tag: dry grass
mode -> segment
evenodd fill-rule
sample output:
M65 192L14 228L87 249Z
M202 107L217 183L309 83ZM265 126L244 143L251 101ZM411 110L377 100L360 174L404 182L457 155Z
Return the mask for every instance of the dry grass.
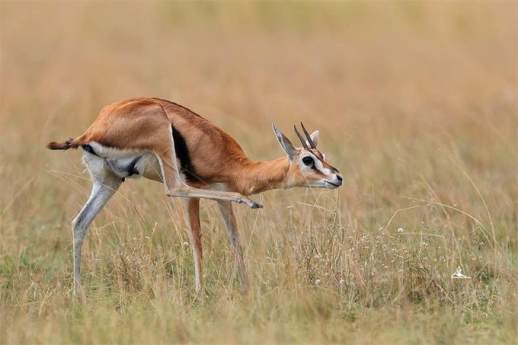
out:
M517 336L518 229L518 5L513 2L465 2L325 3L226 3L84 3L0 2L0 57L0 344L224 343L481 344L514 343ZM180 209L165 198L161 186L146 181L128 182L93 225L84 250L84 278L88 299L82 306L71 299L71 220L86 198L90 186L79 162L79 152L46 152L43 147L48 140L77 135L92 121L102 104L137 95L161 96L188 105L228 130L254 158L272 158L281 154L269 126L274 120L286 130L299 119L322 131L322 146L346 177L346 186L337 192L307 190L270 192L259 197L266 207L259 212L239 207L239 221L251 277L251 292L240 296L233 275L232 258L214 204L205 201L202 219L204 233L206 297L194 298L192 260ZM472 280L452 280L449 275L460 265Z

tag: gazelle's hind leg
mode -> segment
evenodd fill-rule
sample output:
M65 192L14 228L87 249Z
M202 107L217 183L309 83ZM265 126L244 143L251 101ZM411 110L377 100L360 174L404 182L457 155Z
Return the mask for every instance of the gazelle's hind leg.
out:
M246 291L248 288L248 281L246 269L243 257L237 225L236 218L231 203L227 201L218 201L218 205L226 227L229 243L233 251L237 268L239 279L241 286L241 291Z
M121 178L114 175L109 169L105 161L86 152L84 156L84 161L90 173L93 183L90 197L82 209L73 221L73 241L74 293L76 296L80 290L80 282L81 250L84 239L88 231L89 226L97 215L106 204L111 197L117 190L122 182Z

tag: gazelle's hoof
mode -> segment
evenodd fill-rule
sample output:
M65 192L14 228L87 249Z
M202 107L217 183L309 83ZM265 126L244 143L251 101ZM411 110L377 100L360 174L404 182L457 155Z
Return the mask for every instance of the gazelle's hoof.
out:
M253 202L253 203L250 207L254 209L263 208L263 205L256 202Z
M264 207L260 204L250 199L244 198L242 198L238 200L238 204L239 203L245 204L251 208L255 209L259 208L263 208Z

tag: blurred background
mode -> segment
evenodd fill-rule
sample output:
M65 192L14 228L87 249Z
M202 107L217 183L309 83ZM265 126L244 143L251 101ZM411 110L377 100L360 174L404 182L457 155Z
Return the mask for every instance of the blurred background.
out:
M344 339L367 344L358 333L365 332L375 339L418 339L423 343L456 339L507 341L514 337L516 296L512 291L517 278L518 128L518 3L509 1L186 2L92 1L1 1L0 6L0 303L0 322L7 343L36 340L88 342L88 334L79 324L88 324L94 343L146 339L161 343L165 336L180 342L230 340L339 342ZM70 315L70 222L86 200L90 186L77 152L48 152L43 145L83 133L105 104L137 96L160 96L191 108L233 135L253 159L268 159L283 155L270 129L273 121L293 139L292 126L302 120L310 130L320 129L320 148L343 173L346 184L338 191L295 190L269 192L257 197L265 206L264 211L237 210L254 291L245 304L234 300L232 260L215 207L207 201L203 216L206 279L209 298L192 311L192 264L180 208L165 199L161 186L148 181L128 182L95 222L84 250L84 274L92 313ZM458 265L475 279L461 288L449 279ZM202 335L195 331L203 321L212 325ZM115 329L122 324L134 327L131 333ZM381 322L390 332L375 331ZM219 321L208 321L216 313L221 316Z
M170 2L123 2L2 2L1 39L1 153L6 163L22 159L42 175L45 169L63 169L78 158L72 154L51 154L40 149L49 140L78 135L91 123L103 105L133 96L158 96L188 106L224 128L240 142L252 157L270 158L281 153L270 130L273 120L290 135L292 124L302 120L311 128L319 128L322 133L322 147L343 169L352 196L366 191L355 183L372 175L381 182L375 192L393 188L383 182L395 173L410 185L416 173L435 179L449 173L428 165L432 159L454 155L474 173L484 170L501 178L513 179L515 150L510 149L516 135L517 45L516 4L512 2L331 2L254 3ZM517 191L516 183L508 183L505 188Z

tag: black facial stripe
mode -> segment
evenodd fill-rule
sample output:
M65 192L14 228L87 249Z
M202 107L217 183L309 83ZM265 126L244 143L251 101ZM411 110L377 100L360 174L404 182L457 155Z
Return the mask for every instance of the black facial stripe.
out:
M324 158L322 153L319 151L315 149L313 149L309 151L316 157L316 158L322 162L324 162Z
M320 155L315 153L316 152L312 152L314 155L322 164L323 169L326 169L326 165L324 159ZM315 163L312 168L319 173L325 176L326 174L318 169ZM327 165L327 168L331 170L331 172L336 173L338 173L338 170L334 168Z
M316 167L316 164L313 168L313 170L314 170L318 173L325 176L325 174L320 170Z
M180 172L184 174L187 180L195 181L200 179L195 172L185 139L181 133L172 125L172 134L175 148L176 156L180 162Z

